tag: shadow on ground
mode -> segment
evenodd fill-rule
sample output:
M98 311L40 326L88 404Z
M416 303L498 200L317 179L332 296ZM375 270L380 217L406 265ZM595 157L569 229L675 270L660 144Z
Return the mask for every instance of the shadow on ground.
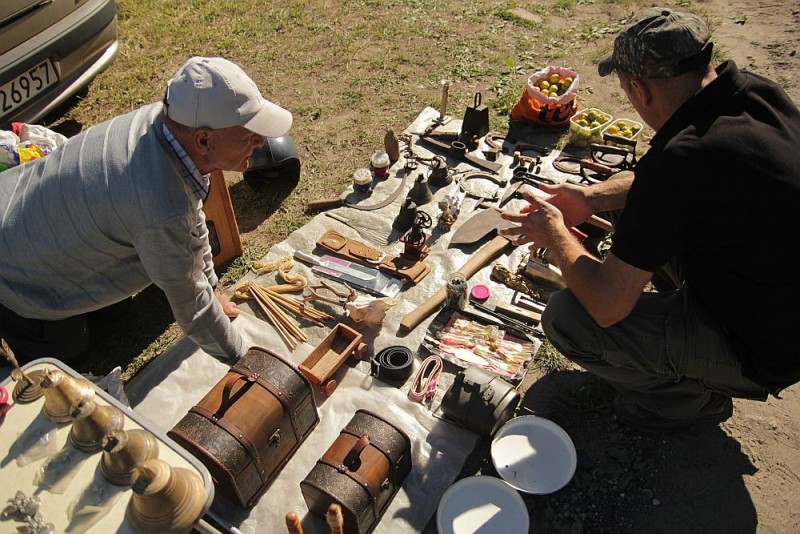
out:
M252 185L243 180L229 186L229 190L240 233L247 233L257 229L259 225L277 210L285 199L290 196L298 184L297 180L276 175L266 176L263 181L255 181Z
M577 449L578 465L572 481L562 490L550 495L522 495L530 514L531 532L566 533L644 532L655 533L695 533L706 532L751 533L756 531L758 520L753 502L744 484L744 477L755 473L756 469L741 449L740 443L726 434L719 426L701 426L675 433L657 433L640 431L619 425L611 413L614 390L594 377L582 371L553 371L533 382L524 395L519 415L537 415L554 421L570 435ZM482 439L468 460L458 478L477 474L499 476L490 460L490 440Z
M155 286L151 285L132 298L112 307L102 310L103 313L90 316L89 324L90 338L89 348L78 360L69 364L77 371L101 376L109 372L118 365L124 366L131 362L164 334L174 320L171 309L163 292Z

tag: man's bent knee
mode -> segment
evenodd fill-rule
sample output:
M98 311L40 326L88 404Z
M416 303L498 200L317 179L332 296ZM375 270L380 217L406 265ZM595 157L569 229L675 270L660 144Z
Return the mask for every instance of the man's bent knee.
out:
M549 341L561 352L567 355L571 352L568 347L574 346L577 340L584 339L590 330L600 328L589 315L569 289L563 289L552 294L542 315L542 328Z

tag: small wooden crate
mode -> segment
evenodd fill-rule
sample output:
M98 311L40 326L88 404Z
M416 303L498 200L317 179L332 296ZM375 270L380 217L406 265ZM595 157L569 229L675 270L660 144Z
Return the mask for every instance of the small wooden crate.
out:
M366 345L361 342L362 336L359 332L339 322L299 366L299 370L313 383L321 387L324 394L331 395L337 386L336 380L331 380L332 376L351 355L355 355L359 359L363 357L366 351Z

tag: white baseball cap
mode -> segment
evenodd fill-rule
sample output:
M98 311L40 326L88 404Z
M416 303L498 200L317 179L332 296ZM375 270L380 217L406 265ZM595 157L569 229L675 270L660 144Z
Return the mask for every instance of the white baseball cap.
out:
M167 115L177 123L194 128L225 128L238 125L265 137L276 138L285 135L292 125L292 114L285 109L263 98L254 81L237 65L225 59L216 57L193 57L182 66L168 83L165 101Z

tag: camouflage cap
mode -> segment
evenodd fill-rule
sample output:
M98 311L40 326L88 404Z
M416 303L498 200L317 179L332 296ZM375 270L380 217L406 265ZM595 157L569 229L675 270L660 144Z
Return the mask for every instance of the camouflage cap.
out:
M674 11L667 8L653 8L641 14L625 27L616 38L613 51L601 60L598 67L599 76L606 76L616 70L642 78L667 78L687 72L710 62L713 45L710 40L711 35L705 23L696 15Z

